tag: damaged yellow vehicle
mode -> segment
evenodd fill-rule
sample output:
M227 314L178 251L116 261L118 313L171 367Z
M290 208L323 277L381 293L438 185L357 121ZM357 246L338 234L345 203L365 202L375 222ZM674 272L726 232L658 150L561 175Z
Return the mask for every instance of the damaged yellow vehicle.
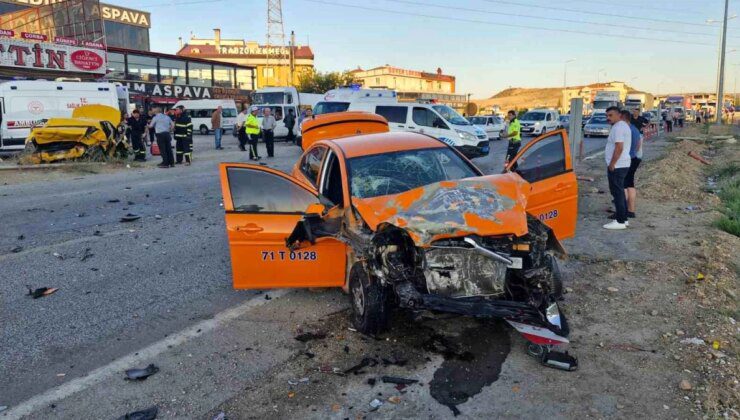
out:
M64 160L82 159L94 161L101 161L115 157L125 158L128 154L130 147L124 135L120 133L121 114L118 109L103 105L87 105L75 109L70 118L50 118L43 125L33 128L26 141L26 150L29 154L24 160L34 163L49 163Z

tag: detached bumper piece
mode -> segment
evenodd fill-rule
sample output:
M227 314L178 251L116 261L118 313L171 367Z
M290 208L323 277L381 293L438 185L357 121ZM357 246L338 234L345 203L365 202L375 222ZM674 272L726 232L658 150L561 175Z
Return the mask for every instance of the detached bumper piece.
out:
M479 142L476 146L465 145L461 146L456 146L456 149L459 151L469 159L474 158L485 156L489 155L490 149L488 140Z
M481 318L499 318L505 320L521 333L529 341L538 345L551 345L568 343L568 329L565 323L561 324L561 316L555 303L549 306L546 314L534 307L522 302L499 300L492 300L476 296L470 297L452 298L436 295L419 293L411 283L407 282L396 285L395 290L399 298L401 307L413 309L425 309L451 313Z

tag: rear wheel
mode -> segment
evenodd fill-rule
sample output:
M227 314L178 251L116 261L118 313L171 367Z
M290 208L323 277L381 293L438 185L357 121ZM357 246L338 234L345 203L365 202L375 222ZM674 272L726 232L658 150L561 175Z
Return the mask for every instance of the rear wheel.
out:
M360 332L364 334L373 335L383 332L387 327L390 309L388 294L388 289L382 286L378 280L372 278L361 263L356 263L351 269L349 282L350 302L352 307L351 320L354 327Z
M207 126L203 125L201 125L199 129L200 134L203 135L207 135L209 132L209 130Z
M97 162L101 162L106 160L105 152L101 146L96 145L88 148L84 155L84 158L90 161Z

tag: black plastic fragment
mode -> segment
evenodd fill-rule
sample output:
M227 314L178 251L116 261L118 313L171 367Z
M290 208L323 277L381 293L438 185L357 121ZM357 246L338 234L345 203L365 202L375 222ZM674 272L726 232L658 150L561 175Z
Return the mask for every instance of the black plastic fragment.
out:
M159 368L153 364L149 364L146 368L140 369L130 369L125 371L126 376L125 380L145 380L150 376L156 374L159 370Z
M376 366L379 363L376 359L368 357L361 359L361 362L351 367L344 371L345 374L354 373L356 376L362 373L361 369L368 367Z
M158 412L158 406L153 406L144 410L128 413L118 418L117 420L152 420L156 419Z
M406 378L389 376L382 376L381 380L385 383L389 383L406 385L410 385L418 382L418 380Z
M327 335L325 332L321 331L316 331L318 332L308 332L300 334L294 337L297 341L303 342L307 342L313 340L325 339Z
M121 216L120 222L132 222L137 220L141 218L141 216L131 213L129 213L122 217Z

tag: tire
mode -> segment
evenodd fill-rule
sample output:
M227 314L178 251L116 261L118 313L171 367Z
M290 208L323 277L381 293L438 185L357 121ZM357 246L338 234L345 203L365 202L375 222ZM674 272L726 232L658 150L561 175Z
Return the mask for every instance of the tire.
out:
M349 295L351 307L351 321L355 329L363 334L372 335L378 334L386 330L388 323L390 309L388 293L388 289L380 285L378 280L371 278L361 263L355 263L350 272L349 287Z
M207 135L209 134L209 130L207 126L203 125L202 124L199 128L199 131L201 135Z
M84 155L83 154L84 159L94 162L102 162L106 161L106 156L104 151L101 146L95 145L97 146L92 146L87 149Z

